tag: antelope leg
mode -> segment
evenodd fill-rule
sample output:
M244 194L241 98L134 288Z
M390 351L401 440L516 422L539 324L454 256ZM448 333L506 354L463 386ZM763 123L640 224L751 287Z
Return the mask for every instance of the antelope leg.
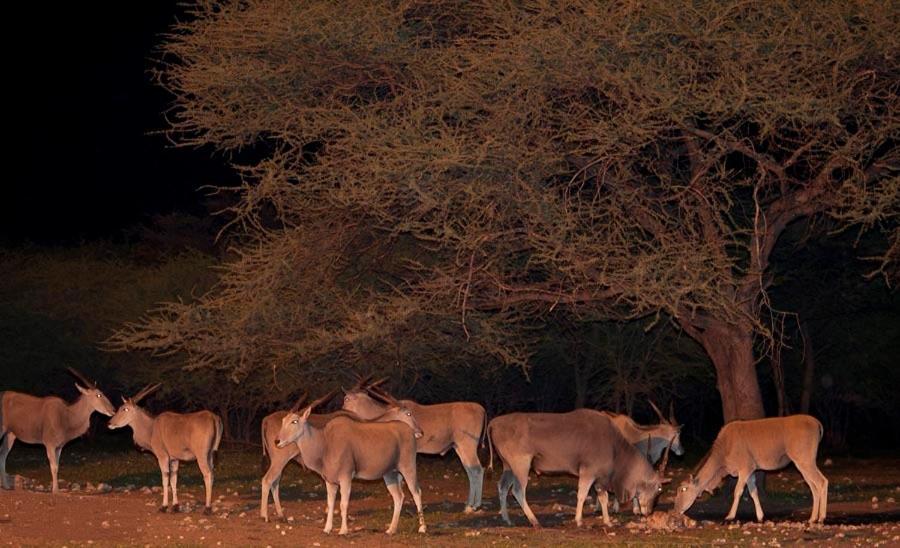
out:
M336 498L337 485L326 481L327 501L327 511L325 527L324 526L323 532L327 534L333 530L333 519L335 498Z
M759 498L756 482L756 474L751 474L747 480L747 488L751 498L754 503L757 521L762 523L764 515Z
M16 439L16 435L11 432L7 432L5 436L0 439L0 488L7 489L13 489L14 486L6 472L6 463L7 457L11 450Z
M611 526L611 523L609 515L609 493L604 489L598 490L597 494L598 504L601 508L603 521L605 526Z
M209 459L198 458L197 460L204 482L206 496L205 499L205 506L204 513L209 515L212 511L211 503L212 499L213 473L211 468Z
M179 504L177 492L178 470L179 462L177 459L170 462L170 483L172 494L172 512L179 512Z
M58 469L59 457L61 448L58 448L50 446L46 446L46 452L50 466L52 481L52 493L58 493Z
M158 457L158 462L160 469L162 479L163 501L159 511L165 512L169 505L169 459L166 457Z
M398 529L399 518L401 511L404 498L400 484L400 478L397 472L392 472L387 474L383 477L386 487L393 500L393 513L391 521L386 532L388 534L395 534Z
M341 529L339 531L339 535L345 535L349 533L348 524L348 517L349 501L351 489L351 480L349 477L341 481L340 486Z
M575 520L578 527L581 527L583 523L583 509L585 501L594 482L594 478L583 475L580 474L578 483L577 500Z
M747 481L749 474L742 472L738 475L734 493L733 502L729 512L725 519L727 521L733 520L735 518L740 499ZM750 474L753 474L752 470Z
M508 512L508 494L515 480L511 470L504 470L498 483L498 490L500 506L500 513L503 520L507 525L512 525Z

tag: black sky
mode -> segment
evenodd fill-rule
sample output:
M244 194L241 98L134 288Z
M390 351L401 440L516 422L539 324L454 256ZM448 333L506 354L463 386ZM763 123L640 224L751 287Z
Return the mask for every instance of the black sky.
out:
M16 27L5 39L11 56L6 79L6 111L11 118L2 217L0 221L0 240L13 243L30 242L68 245L95 238L108 238L154 214L175 210L198 211L201 196L196 189L203 184L222 183L230 177L220 158L212 158L209 151L174 149L160 136L151 133L164 127L162 114L171 97L152 83L148 70L162 34L184 11L175 1L146 0L137 2L31 3L10 9L7 28Z

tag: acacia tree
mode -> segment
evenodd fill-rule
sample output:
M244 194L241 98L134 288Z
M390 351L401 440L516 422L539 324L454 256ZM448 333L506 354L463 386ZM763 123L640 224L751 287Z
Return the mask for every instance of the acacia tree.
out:
M182 146L211 146L227 152L265 144L263 158L239 165L244 181L232 212L241 241L236 259L226 264L219 287L192 304L169 304L116 335L119 347L186 352L193 365L215 365L243 375L261 367L332 367L333 360L408 362L484 360L486 354L514 364L527 361L530 327L558 306L588 318L666 317L702 344L715 366L725 420L763 416L753 341L774 340L767 292L772 251L786 226L802 218L832 218L836 228L892 230L892 246L876 265L880 273L895 274L898 254L898 104L900 11L894 3L829 1L792 3L698 0L673 8L669 2L518 2L417 0L360 4L355 2L201 1L189 21L178 24L164 42L159 80L176 97L170 117L172 137Z

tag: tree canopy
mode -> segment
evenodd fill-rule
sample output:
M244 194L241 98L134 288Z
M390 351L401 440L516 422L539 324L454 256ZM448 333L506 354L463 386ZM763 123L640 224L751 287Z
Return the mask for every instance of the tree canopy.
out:
M162 47L158 81L174 94L170 135L181 146L209 146L236 157L249 148L255 161L234 161L244 180L230 211L236 244L216 287L197 301L170 303L120 331L113 342L121 348L186 353L191 366L214 366L239 377L289 366L312 374L333 371L336 364L361 363L390 367L481 367L499 362L526 365L535 333L558 314L581 319L654 317L673 322L705 347L715 365L726 419L762 415L755 369L754 340L778 342L769 298L771 253L786 227L801 218L829 224L833 230L883 230L890 247L872 263L873 274L896 279L898 253L900 90L900 7L876 1L766 2L721 1L571 2L416 1L370 2L201 1L191 19L175 26Z

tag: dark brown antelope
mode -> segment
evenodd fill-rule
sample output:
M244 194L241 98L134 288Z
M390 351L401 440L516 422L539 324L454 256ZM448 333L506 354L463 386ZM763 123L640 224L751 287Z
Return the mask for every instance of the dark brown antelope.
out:
M582 526L583 506L591 487L595 488L601 507L604 524L610 525L608 509L608 491L616 494L620 500L637 499L641 513L646 516L650 514L664 482L661 477L669 455L667 450L659 472L655 471L645 457L623 437L607 416L600 412L587 409L581 409L567 413L514 413L494 418L487 427L492 462L494 449L505 467L498 485L501 515L507 524L511 524L507 508L507 496L510 489L532 526L541 527L526 499L526 489L531 468L537 473L567 473L578 477L577 503L575 521L578 526Z
M334 505L338 489L340 490L341 527L339 533L343 535L348 533L347 519L352 478L372 480L382 478L394 502L393 516L386 533L393 534L397 531L403 500L401 477L406 483L416 505L419 521L419 532L423 534L426 530L422 508L421 493L416 474L416 439L422 437L422 432L412 412L399 402L391 401L387 414L378 418L378 422L364 421L347 415L335 417L322 426L316 426L311 418L312 404L299 414L293 413L284 417L279 438L279 446L297 442L305 464L320 474L326 484L328 503L324 533L330 533L333 529Z
M11 489L12 485L6 471L6 459L17 439L25 443L44 444L49 462L52 479L52 493L58 493L58 469L61 452L66 443L84 434L90 425L90 417L94 411L111 417L115 410L112 404L94 383L72 368L67 370L81 382L75 384L81 395L75 403L69 404L57 397L38 397L11 391L0 392L0 486L6 489Z
M484 470L478 456L478 445L483 438L486 421L486 412L481 405L471 402L453 402L429 405L423 405L411 400L401 400L400 403L410 409L424 432L424 437L417 441L417 451L421 454L446 454L450 449L454 449L463 465L468 477L469 489L465 510L468 514L481 506ZM343 408L354 413L363 419L371 419L384 413L386 404L373 397L373 394L382 400L391 396L377 387L383 380L366 385L369 378L361 379L355 387L345 392Z
M213 478L213 457L220 444L223 425L220 417L207 410L186 414L165 412L155 417L137 405L142 399L159 388L160 384L145 387L131 398L123 398L123 403L108 423L110 430L128 426L132 427L134 443L142 449L151 451L158 460L162 478L163 502L160 511L164 513L168 509L176 513L179 509L177 490L177 476L180 461L197 460L205 485L205 513L210 515ZM171 485L172 505L169 504L169 489Z
M793 462L811 489L813 500L809 523L823 522L826 517L828 481L816 465L817 448L823 433L822 424L816 419L806 414L752 420L734 421L723 426L711 448L699 466L696 472L680 485L676 494L675 510L683 514L690 508L700 493L704 491L712 492L728 474L737 478L732 506L725 520L735 519L740 498L745 485L755 506L757 520L762 522L763 514L758 495L754 471L759 470L777 470Z

